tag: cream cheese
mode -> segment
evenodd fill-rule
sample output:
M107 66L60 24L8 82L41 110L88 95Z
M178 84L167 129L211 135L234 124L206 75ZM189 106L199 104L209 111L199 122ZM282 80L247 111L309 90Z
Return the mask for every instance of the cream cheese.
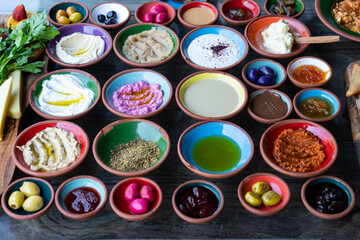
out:
M277 22L270 24L270 26L261 33L263 38L264 44L267 50L268 50L273 53L283 54L290 53L294 42L294 37L290 30L289 24L282 19Z

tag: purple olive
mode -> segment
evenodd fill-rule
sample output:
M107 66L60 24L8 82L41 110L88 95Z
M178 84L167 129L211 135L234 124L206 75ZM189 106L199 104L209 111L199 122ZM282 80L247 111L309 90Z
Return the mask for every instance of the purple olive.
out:
M275 77L275 73L273 69L271 67L265 66L263 66L259 68L259 72L263 75Z
M270 76L264 75L266 76L262 76L258 79L257 84L262 86L266 86L273 85L275 82L274 78Z
M259 69L254 68L250 69L247 73L247 78L252 82L257 82L257 81L261 75L259 71L257 70Z

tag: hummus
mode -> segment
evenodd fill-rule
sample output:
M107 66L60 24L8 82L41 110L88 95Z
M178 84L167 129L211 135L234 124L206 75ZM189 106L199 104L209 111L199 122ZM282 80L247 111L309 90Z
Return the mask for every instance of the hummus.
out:
M261 33L263 38L264 44L264 45L267 49L268 50L273 53L283 54L290 53L294 42L294 37L290 30L290 28L288 24L282 19L278 21L278 22L270 24L270 26Z
M159 84L150 84L144 80L138 82L130 84L125 85L113 93L112 97L115 108L119 111L123 113L135 115L141 115L149 113L154 111L159 108L163 101L163 93Z
M81 64L85 63L90 62L97 59L104 53L105 47L105 43L103 39L99 36L95 36L86 34L78 33L74 33L64 37L63 36L56 46L56 53L59 59L65 63L76 64Z
M76 138L74 134L66 130L54 127L49 127L44 130L38 133L30 140L24 145L16 148L22 150L25 163L29 166L31 170L38 171L54 171L62 169L66 167L75 161L80 154L81 150L81 144Z
M129 36L126 40L123 46L122 50L126 58L133 62L142 63L152 63L159 62L167 58L171 54L174 44L170 34L166 30L154 28L150 30L144 31L140 33Z

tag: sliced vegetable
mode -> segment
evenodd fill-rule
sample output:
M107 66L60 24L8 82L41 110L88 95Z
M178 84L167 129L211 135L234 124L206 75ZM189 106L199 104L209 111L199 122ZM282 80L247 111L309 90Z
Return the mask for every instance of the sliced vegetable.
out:
M22 83L22 75L21 71L17 70L10 75L12 78L12 86L7 114L8 117L16 119L20 118L22 116L21 107L21 103Z
M12 77L9 78L9 79L5 81L3 85L0 86L0 141L4 140L3 139L3 132L5 124L7 109L10 97L10 95L12 84Z

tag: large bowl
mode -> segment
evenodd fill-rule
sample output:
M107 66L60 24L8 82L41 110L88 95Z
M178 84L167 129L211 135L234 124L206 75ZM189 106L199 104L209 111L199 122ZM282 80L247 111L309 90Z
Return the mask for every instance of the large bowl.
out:
M178 18L182 25L190 29L195 28L206 25L210 25L215 24L218 19L219 15L219 13L216 7L212 4L207 2L193 1L189 1L179 8L178 12L177 13ZM211 11L212 13L214 16L215 17L211 21L206 24L196 24L188 22L183 18L184 13L189 10L195 8L201 8L209 10L209 14Z
M261 12L261 8L259 4L256 1L252 0L226 0L221 4L220 11L221 15L225 21L232 25L237 26L244 26L248 24L253 18L256 18L260 16ZM247 10L247 11L251 12L252 16L249 18L245 20L234 20L229 17L228 16L229 11L232 9L239 9L237 8L242 8Z
M276 13L272 11L271 7L273 6L271 5L277 4L278 1L276 0L266 0L264 4L264 10L267 15L277 15ZM299 18L304 12L305 10L305 6L302 0L295 0L295 5L298 11L295 15L291 16L291 17L295 18Z
M126 24L129 20L131 15L129 8L125 5L121 3L117 2L101 2L93 7L90 12L90 21L94 24L98 26L102 27L108 30L115 30L120 28ZM117 22L118 23L114 24L107 25L104 23L99 22L97 16L100 14L106 15L108 11L115 11L117 14Z
M59 28L60 27L70 25L68 24L64 24L58 23L56 19L56 15L57 11L63 9L65 12L68 7L72 7L83 16L82 20L78 23L85 23L87 20L89 16L89 11L87 7L83 4L79 2L75 1L63 1L65 2L61 2L54 5L48 10L48 19L50 23Z
M165 8L169 18L168 19L166 22L161 24L162 25L168 26L169 25L175 20L176 16L176 12L175 10L169 3L163 2L151 1L153 2L147 2L143 4L137 8L134 14L136 21L140 23L145 23L144 18L145 15L149 12L152 7L157 5L161 5Z

